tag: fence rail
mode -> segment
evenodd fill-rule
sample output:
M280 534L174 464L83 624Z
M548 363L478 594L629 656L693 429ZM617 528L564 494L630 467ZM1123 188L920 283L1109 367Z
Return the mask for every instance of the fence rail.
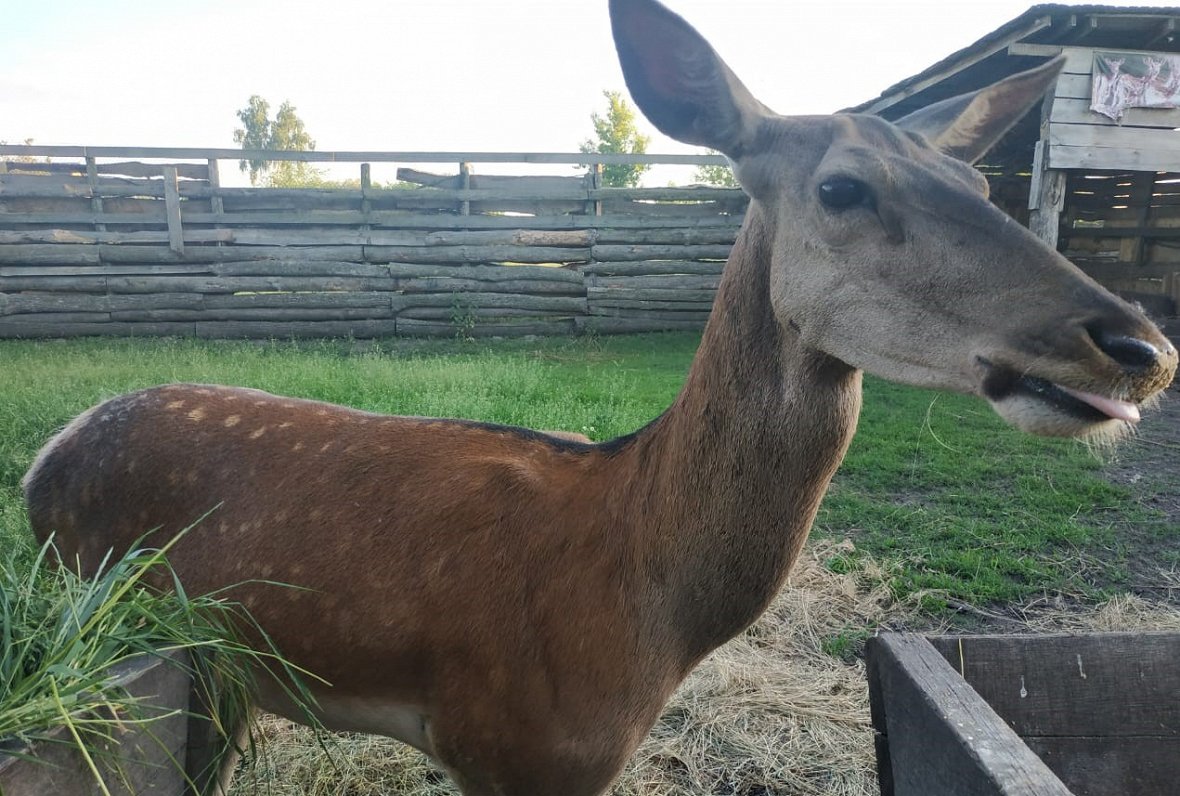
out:
M190 335L213 337L560 334L583 331L612 332L699 328L707 318L723 267L748 202L739 189L696 186L677 188L612 188L601 185L602 163L709 164L724 162L719 156L653 156L538 153L258 152L237 150L0 145L0 337L104 335ZM356 187L283 189L222 187L218 161L243 158L361 164ZM577 176L507 176L475 174L474 163L591 164ZM373 185L369 165L377 163L455 163L455 173L438 174L402 166L397 187Z

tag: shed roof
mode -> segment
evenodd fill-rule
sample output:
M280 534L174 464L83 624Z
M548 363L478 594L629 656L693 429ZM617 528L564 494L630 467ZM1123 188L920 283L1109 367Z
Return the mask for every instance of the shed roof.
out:
M847 110L853 112L875 113L890 119L895 119L939 100L978 89L1009 75L1037 65L1043 58L1008 55L1008 47L1013 43L1180 52L1180 7L1122 7L1101 5L1038 4L968 46L950 55L919 73L889 87L879 96Z

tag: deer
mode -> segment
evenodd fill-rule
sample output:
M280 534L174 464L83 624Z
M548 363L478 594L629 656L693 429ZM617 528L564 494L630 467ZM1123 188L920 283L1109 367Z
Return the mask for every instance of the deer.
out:
M231 594L291 662L323 679L309 683L315 718L329 729L384 734L418 748L446 770L465 796L591 796L604 793L656 720L673 691L703 657L751 625L784 584L857 426L863 372L908 385L979 395L1009 424L1032 434L1108 440L1132 431L1144 406L1172 382L1178 352L1140 310L1106 290L988 200L988 184L972 164L1041 99L1062 67L1059 59L891 122L872 115L780 116L759 102L694 27L655 0L609 0L613 37L630 93L646 117L667 136L725 153L750 201L682 391L663 414L632 434L596 443L470 420L392 416L233 386L168 384L112 398L80 415L44 446L22 482L36 538L55 537L61 559L88 571L141 538L168 538L208 514L170 549L169 561L188 593ZM306 723L282 688L260 677L258 707Z

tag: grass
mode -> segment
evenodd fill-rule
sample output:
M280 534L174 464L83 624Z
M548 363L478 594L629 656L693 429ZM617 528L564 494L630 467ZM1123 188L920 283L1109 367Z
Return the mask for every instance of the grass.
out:
M599 441L634 430L662 411L680 388L698 339L681 334L483 343L444 341L412 343L218 343L170 340L35 342L0 342L5 378L0 387L0 545L31 551L18 482L39 446L71 417L103 398L141 386L178 380L229 383L338 402L382 412L463 417L543 428L581 431ZM899 597L935 590L926 607L937 613L946 599L977 604L1023 600L1048 592L1064 592L1098 599L1127 582L1130 556L1123 530L1151 520L1150 511L1101 476L1099 456L1078 443L1032 438L1009 429L979 400L905 388L869 378L859 433L823 507L815 529L818 534L854 542L827 562L836 571L865 554L900 565L890 583Z
M74 748L89 769L98 792L108 794L124 774L117 754L129 728L137 727L158 743L167 744L166 737L156 739L155 723L188 710L188 706L155 705L130 696L118 681L121 666L143 657L157 657L188 672L203 671L203 682L217 688L213 729L223 738L221 749L226 751L237 720L244 717L257 666L267 663L296 676L291 687L302 690L302 678L277 656L253 650L240 642L237 628L250 619L238 606L209 595L190 599L181 588L166 595L147 587L149 578L172 580L164 550L136 549L103 567L95 578L83 579L68 567L50 566L54 554L51 540L39 548L30 562L0 561L0 737L5 752L37 761L35 743L65 743ZM306 691L291 691L298 704L306 704Z

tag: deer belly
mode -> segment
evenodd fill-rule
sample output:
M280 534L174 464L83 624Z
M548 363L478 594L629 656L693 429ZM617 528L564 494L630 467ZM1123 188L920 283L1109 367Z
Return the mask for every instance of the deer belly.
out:
M377 698L334 695L329 691L319 691L315 694L316 700L315 714L326 729L339 732L359 732L383 735L403 742L434 758L435 752L430 739L430 721L425 712L417 706L387 701ZM295 722L306 724L308 719L282 692L267 695L268 688L260 688L259 707L267 711L276 713Z

